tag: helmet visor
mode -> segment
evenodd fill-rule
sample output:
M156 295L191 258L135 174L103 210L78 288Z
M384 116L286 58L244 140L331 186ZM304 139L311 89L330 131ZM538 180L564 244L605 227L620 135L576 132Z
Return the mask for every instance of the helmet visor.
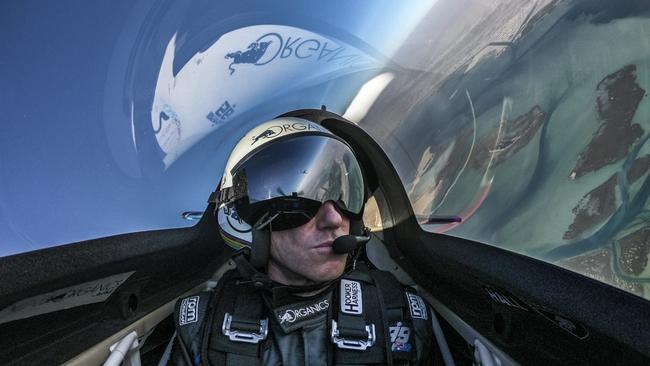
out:
M326 201L333 201L342 212L353 217L361 216L364 202L364 183L361 169L354 154L346 144L334 138L318 135L305 135L275 142L265 146L233 169L233 200L238 207L238 211L244 220L251 224L264 214L280 206L283 213L291 212L293 206L298 213L306 208L296 202L310 202L317 203L316 208ZM286 204L277 204L287 200Z

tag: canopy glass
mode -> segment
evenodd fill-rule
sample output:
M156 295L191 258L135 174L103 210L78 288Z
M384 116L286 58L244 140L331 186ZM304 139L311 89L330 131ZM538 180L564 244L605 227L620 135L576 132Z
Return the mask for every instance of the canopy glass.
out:
M17 2L0 4L4 31L0 101L5 116L0 141L0 257L77 241L123 233L193 225L180 214L186 211L202 211L233 146L252 126L293 109L326 107L363 127L385 151L397 169L422 229L470 239L548 261L649 298L650 215L647 207L650 190L650 106L646 92L650 86L650 5L640 1L531 1L433 0L407 4L393 1L275 2L219 2L119 1L108 4L61 2ZM459 215L464 221L446 225L429 224L434 215Z

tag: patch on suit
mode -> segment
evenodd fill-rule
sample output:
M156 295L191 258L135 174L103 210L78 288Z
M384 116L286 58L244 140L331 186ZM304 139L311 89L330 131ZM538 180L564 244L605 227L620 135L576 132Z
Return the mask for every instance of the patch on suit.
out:
M406 294L409 306L411 317L415 319L417 318L422 319L428 319L427 308L422 298L415 294L406 292Z
M390 326L389 331L391 342L391 350L397 352L409 352L412 346L409 342L411 331L410 327L403 325L400 321L394 326Z
M182 326L190 323L194 323L198 321L199 300L199 296L193 296L188 298L183 299L180 305L179 318L179 325Z

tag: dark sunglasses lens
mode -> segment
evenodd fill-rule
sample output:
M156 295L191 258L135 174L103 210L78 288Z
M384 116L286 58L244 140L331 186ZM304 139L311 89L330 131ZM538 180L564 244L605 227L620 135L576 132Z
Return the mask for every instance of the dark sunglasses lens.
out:
M311 220L318 212L320 208L320 205L307 203L303 199L303 204L301 209L296 211L284 211L277 213L277 216L271 221L271 230L278 231L292 229L302 226ZM335 202L334 203L340 214L351 220L356 218L357 216L342 208Z
M282 212L277 215L272 221L270 226L272 231L279 231L293 229L301 226L309 222L314 215L308 213L302 212Z

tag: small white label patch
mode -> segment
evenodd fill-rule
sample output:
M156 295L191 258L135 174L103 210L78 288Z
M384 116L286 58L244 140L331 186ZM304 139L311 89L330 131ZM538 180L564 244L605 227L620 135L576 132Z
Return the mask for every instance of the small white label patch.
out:
M198 316L199 296L193 296L182 300L179 311L179 324L180 326L199 321L198 320Z
M416 294L410 293L406 293L409 305L411 316L413 318L428 319L427 310L426 306L422 298Z
M363 310L362 291L360 283L356 281L346 280L348 279L342 279L340 289L340 305L342 313L350 314L361 315Z

